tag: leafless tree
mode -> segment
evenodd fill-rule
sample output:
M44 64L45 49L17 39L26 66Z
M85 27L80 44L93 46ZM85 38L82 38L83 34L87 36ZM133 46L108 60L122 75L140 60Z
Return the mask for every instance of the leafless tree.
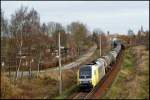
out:
M53 38L54 42L55 43L51 43L53 44L52 47L57 48L58 41L57 37L58 39L58 33L61 32L61 38L63 38L64 29L62 25L60 23L54 22L49 22L47 26L48 30L48 35ZM63 42L62 40L61 42Z
M21 9L17 10L15 14L13 16L12 14L11 21L11 32L16 41L15 44L16 42L16 47L18 51L17 53L17 57L19 57L19 64L16 71L16 80L17 80L20 67L21 67L22 61L22 52L23 42L24 44L23 40L23 36L27 33L24 32L24 27L26 23L27 9L27 7L23 7L22 5Z
M32 52L35 46L35 40L37 39L33 38L37 36L36 35L40 33L40 19L38 13L33 9L29 11L31 12L27 12L27 7L23 7L23 5L19 10L18 9L14 15L12 15L11 22L11 32L16 41L15 44L16 42L16 48L17 48L19 52L18 51L19 57L19 64L17 68L16 75L16 79L18 78L18 74L22 63L22 58L26 56L28 57L26 58L30 58L29 65L29 71L31 71L31 62L33 61L31 50ZM25 49L23 53L22 50L22 49ZM23 72L23 67L22 70Z
M27 18L28 16L28 24L30 28L28 29L31 29L27 31L30 33L29 36L30 40L28 41L29 45L28 43L29 50L30 51L28 51L30 55L29 70L29 75L31 78L32 70L32 62L33 64L35 60L39 58L35 58L34 56L39 54L34 53L32 52L37 51L35 50L40 48L37 48L37 45L40 45L36 43L39 43L37 42L39 34L41 33L40 20L40 18L38 12L34 9L32 9L28 14Z
M68 26L68 30L71 34L75 42L77 47L77 51L80 56L80 50L85 43L85 42L89 41L87 39L88 33L87 35L88 31L86 27L87 26L82 23L78 22L73 22L69 25Z
M6 36L5 38L6 31L6 27L7 23L5 19L4 18L4 12L1 12L1 62L2 70L0 71L5 71L5 65L6 61L5 63L6 59L6 51L5 53L6 47Z
M8 69L9 71L9 77L11 74L11 69L10 62L9 58L10 58L11 47L10 43L11 41L11 37L10 33L9 28L8 20L4 18L4 12L1 12L1 57L2 71L5 71L5 66L7 71Z

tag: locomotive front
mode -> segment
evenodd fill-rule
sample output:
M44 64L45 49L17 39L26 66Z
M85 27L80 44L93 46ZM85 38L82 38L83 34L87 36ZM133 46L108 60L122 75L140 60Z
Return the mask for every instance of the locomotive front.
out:
M92 84L92 70L91 65L84 65L79 68L78 77L78 83L80 88L84 89L88 88L92 88L93 87Z

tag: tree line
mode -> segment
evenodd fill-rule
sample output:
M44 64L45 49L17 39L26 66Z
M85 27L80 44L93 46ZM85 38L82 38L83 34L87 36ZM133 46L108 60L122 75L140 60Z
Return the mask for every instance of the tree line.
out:
M137 34L134 33L133 30L129 29L128 32L128 43L134 45L145 45L147 50L149 50L149 30L145 30L144 31L143 26L140 27L142 28L138 30Z
M57 56L58 44L58 34L60 31L61 37L61 45L65 47L65 50L61 50L67 54L63 57L66 58L71 59L76 57L88 50L88 48L94 45L93 37L89 30L88 30L86 25L81 22L73 22L68 25L67 24L67 28L61 24L57 22L53 22L41 23L40 20L40 16L38 12L33 8L29 10L28 7L21 6L20 8L15 11L15 13L11 15L11 18L12 19L8 20L4 17L4 13L2 9L1 12L1 59L2 71L7 71L11 72L12 70L16 71L16 77L17 79L17 75L20 70L28 70L30 74L32 70L33 69L40 70L40 66L42 62L44 62L49 61L47 62L57 61L56 54ZM37 66L35 67L32 66Z

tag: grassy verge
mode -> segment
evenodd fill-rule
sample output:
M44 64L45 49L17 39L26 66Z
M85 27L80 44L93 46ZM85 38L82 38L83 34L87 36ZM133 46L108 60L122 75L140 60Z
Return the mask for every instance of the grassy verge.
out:
M123 63L121 67L121 69L112 85L111 85L110 89L108 89L107 93L101 98L104 99L148 99L149 97L149 62L149 55L144 46L138 46L136 47L130 48L125 51L125 53Z

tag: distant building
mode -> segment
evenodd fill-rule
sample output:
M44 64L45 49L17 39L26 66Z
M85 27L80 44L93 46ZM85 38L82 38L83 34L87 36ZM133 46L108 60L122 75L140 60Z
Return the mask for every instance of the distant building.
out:
M144 31L143 26L141 26L140 35L142 36L146 36L146 33Z
M144 32L143 27L142 25L141 27L141 33L143 33Z
M110 33L108 30L107 33L108 37Z
M129 29L128 31L128 35L131 36L133 36L134 35L133 30Z

